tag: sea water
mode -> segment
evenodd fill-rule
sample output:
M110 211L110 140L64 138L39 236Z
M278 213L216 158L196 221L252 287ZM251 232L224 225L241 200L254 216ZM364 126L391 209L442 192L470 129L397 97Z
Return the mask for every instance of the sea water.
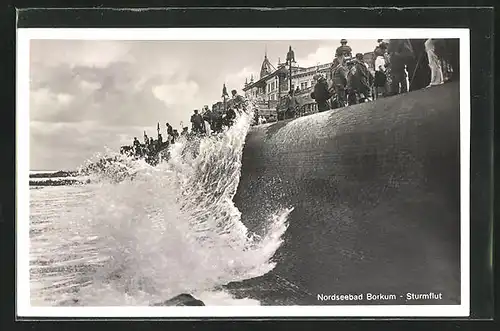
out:
M290 206L276 206L262 221L267 230L259 236L248 231L241 221L241 214L232 201L239 183L242 152L253 114L241 113L233 126L221 134L193 141L180 140L170 147L170 159L153 167L141 160L127 159L120 155L118 161L102 172L91 174L91 184L82 185L46 187L30 190L30 275L31 305L39 306L80 305L84 306L145 305L161 302L181 293L189 293L204 301L206 305L254 305L260 303L252 298L235 300L221 287L227 283L253 278L266 274L274 268L273 255L282 243L282 237L287 227L287 216L291 211Z

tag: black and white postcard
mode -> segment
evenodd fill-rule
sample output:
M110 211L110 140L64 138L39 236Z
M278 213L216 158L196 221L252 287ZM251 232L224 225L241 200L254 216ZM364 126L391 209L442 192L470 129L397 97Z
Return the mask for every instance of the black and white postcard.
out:
M469 271L470 46L468 29L407 29L263 28L56 29L20 28L17 37L17 305L18 316L77 317L210 317L469 316Z

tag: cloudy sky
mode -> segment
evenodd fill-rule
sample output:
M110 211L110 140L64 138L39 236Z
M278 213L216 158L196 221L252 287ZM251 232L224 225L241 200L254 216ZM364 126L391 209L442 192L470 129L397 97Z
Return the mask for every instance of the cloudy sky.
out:
M121 145L131 143L135 135L142 141L144 129L151 136L156 135L156 124L159 120L163 132L167 121L178 129L182 121L186 127L193 109L199 109L206 104L210 106L221 99L222 83L226 83L228 90L237 89L240 93L246 78L253 74L257 79L266 48L270 62L276 66L278 59L284 60L290 44L293 48L299 66L310 66L331 61L340 39L323 41L314 40L306 41L100 41L78 40L32 40L30 44L30 170L73 170L96 153L104 152L105 146L117 151ZM372 51L376 44L376 40L349 40L354 53Z

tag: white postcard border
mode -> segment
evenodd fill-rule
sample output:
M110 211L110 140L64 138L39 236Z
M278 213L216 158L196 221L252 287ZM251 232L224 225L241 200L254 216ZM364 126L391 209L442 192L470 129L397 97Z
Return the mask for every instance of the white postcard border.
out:
M469 29L431 29L413 28L409 29L313 28L112 28L95 29L91 28L66 29L57 28L25 28L17 30L16 133L16 297L17 316L22 317L178 317L289 317L297 316L312 317L456 317L469 316L470 302L470 153L470 37ZM29 73L30 39L99 40L306 40L310 39L319 40L333 39L337 36L354 39L403 38L460 38L460 143L461 179L461 305L398 305L322 306L218 306L192 307L35 307L30 305L29 240L29 99Z

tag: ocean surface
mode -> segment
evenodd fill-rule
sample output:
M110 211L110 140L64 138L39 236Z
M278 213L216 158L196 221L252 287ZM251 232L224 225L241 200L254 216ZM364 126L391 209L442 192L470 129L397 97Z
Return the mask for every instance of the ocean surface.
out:
M236 298L224 289L224 285L265 275L275 267L273 256L282 243L282 237L287 229L287 218L293 207L274 205L261 220L264 231L260 230L258 234L250 232L241 221L241 214L233 202L240 178L242 153L252 114L239 115L235 125L220 135L189 142L181 140L170 148L170 160L152 168L143 161L123 158L105 170L82 179L92 179L90 184L59 186L30 186L30 273L31 305L36 306L53 306L76 305L85 306L138 305L145 306L164 301L180 293L189 293L204 301L206 305L260 305L259 301L252 297ZM116 181L126 173L128 179ZM79 179L66 177L60 179Z

